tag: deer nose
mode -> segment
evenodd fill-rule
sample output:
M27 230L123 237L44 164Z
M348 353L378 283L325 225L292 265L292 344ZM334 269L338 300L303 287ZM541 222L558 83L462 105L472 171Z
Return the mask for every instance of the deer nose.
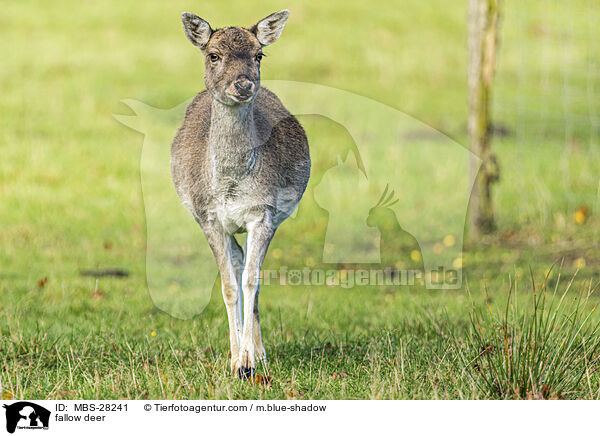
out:
M236 90L239 94L247 96L248 95L252 94L255 85L254 84L247 76L241 76L235 81L234 85Z

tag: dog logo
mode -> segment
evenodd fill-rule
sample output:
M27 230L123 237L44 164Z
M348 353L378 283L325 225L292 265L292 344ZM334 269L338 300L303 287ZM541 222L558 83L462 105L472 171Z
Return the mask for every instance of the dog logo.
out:
M14 433L16 429L48 429L50 417L50 411L43 407L31 402L22 401L7 405L2 405L6 410L6 428L9 433Z

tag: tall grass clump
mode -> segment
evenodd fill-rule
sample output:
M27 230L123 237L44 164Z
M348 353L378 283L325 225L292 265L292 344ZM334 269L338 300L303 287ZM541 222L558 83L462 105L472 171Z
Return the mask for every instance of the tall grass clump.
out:
M574 296L570 291L574 276L563 291L559 294L560 272L553 290L549 291L546 286L550 275L550 269L541 288L537 290L532 273L530 291L525 295L519 295L517 282L510 281L509 293L505 307L495 310L488 297L485 309L476 309L474 303L470 312L471 327L466 339L462 341L455 337L463 373L470 378L477 391L486 398L511 399L546 399L579 398L593 395L589 375L598 369L600 346L600 323L592 317L597 305L592 305L591 297L593 290L591 286Z

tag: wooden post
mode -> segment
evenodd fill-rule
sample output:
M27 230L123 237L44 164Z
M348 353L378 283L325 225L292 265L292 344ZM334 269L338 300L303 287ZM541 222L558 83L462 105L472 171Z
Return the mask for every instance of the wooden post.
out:
M499 170L495 157L491 150L490 136L490 112L489 108L492 80L494 72L498 34L499 12L501 0L469 0L469 10L468 49L469 53L468 66L469 111L468 120L468 136L470 149L481 161L474 157L471 162L471 176L475 178L470 205L470 223L469 230L471 237L476 238L481 235L491 233L495 228L494 213L491 195L491 184L499 179Z

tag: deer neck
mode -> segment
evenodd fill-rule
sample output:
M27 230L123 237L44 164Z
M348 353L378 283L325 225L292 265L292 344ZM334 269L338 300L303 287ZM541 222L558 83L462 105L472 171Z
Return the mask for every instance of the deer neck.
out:
M217 180L236 178L249 174L254 167L257 153L257 136L253 113L253 104L228 106L213 99L211 109L211 117L208 141L208 148L213 177Z

